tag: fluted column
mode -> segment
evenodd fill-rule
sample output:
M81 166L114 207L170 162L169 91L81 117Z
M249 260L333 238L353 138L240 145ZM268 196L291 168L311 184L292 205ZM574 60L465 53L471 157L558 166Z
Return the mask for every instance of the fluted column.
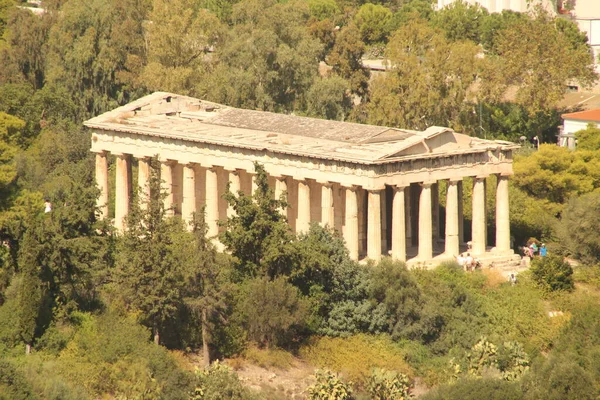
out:
M161 189L166 195L164 199L164 207L166 216L174 216L174 204L173 181L173 167L174 161L166 160L161 162Z
M296 225L296 233L307 233L309 229L310 223L310 188L308 184L305 180L298 180L298 213Z
M432 234L434 243L440 238L439 232L440 228L439 201L439 186L437 182L432 185L431 191L432 189Z
M128 154L116 154L116 173L115 196L115 226L118 231L123 231L125 227L125 219L129 212L130 206L130 195L129 191L130 181L130 170L129 166L130 158Z
M97 205L100 219L105 219L108 215L108 203L109 199L108 192L108 171L107 152L100 152L96 153L95 168L95 174L97 187L100 189L100 193L97 199Z
M432 233L432 200L431 189L433 182L427 182L425 183L421 183L421 191L419 201L419 227L418 258L421 260L429 260L433 258Z
M219 200L218 193L217 172L214 167L206 169L206 202L205 208L206 212L207 234L208 237L213 237L218 235L218 222L219 218L218 201Z
M359 253L358 248L358 210L357 187L347 187L345 190L345 209L344 236L351 260L358 260Z
M252 196L254 196L256 191L258 187L257 182L257 175L255 174L251 174L251 186Z
M367 218L368 223L367 230L367 257L374 260L377 260L381 258L381 190L368 190L368 214Z
M465 244L464 231L464 223L463 200L464 202L463 195L463 181L461 180L457 182L458 200L458 228L459 244Z
M459 253L459 233L458 202L458 181L449 179L447 188L445 230L445 254L448 256L457 256Z
M229 189L232 194L237 197L239 192L241 188L240 174L238 170L230 170L229 173L229 179L230 185ZM228 219L232 217L236 214L232 205L228 205L227 214Z
M280 199L283 193L287 193L287 182L286 177L282 176L278 176L274 178L276 179L275 183L275 197L278 201ZM283 215L287 217L288 213L287 212L287 207L284 209L280 209L280 211ZM287 203L287 199L286 197L286 201Z
M150 199L150 188L149 184L150 174L150 163L148 158L144 157L138 157L138 199L140 208L144 210L147 209L147 206Z
M498 175L496 191L496 249L499 251L510 251L510 230L509 207L509 195L508 176Z
M485 212L485 177L475 177L473 180L472 213L472 250L474 254L484 254L486 250L486 240L485 233L486 229Z
M392 258L401 261L406 261L406 234L405 203L405 187L395 186L394 190L392 208Z
M405 206L406 214L405 212L406 232L406 240L408 247L412 246L412 224L411 195L411 187L412 186L408 185L405 190Z
M186 226L191 229L191 222L193 219L193 215L196 211L196 193L195 186L196 172L193 164L185 164L183 167L183 195L181 213L182 211L182 219L186 222Z
M333 190L333 184L329 182L322 183L321 190L321 224L323 227L327 226L331 229L335 228L334 227L334 213Z

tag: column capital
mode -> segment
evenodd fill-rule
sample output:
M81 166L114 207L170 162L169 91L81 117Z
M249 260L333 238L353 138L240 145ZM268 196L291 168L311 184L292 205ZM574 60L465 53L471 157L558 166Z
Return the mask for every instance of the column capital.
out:
M117 152L111 152L111 154L117 157L122 159L130 156L130 154L129 153Z
M477 175L472 178L478 180L483 180L489 177L489 175L483 174L479 174L481 175Z
M395 184L397 185L393 185L392 187L395 192L398 191L402 191L411 186L409 185L411 184Z
M342 187L345 189L353 190L354 191L360 188L360 185L350 184L348 184L342 183L341 186Z
M448 179L448 183L451 184L456 185L464 180L460 178L450 178L452 179Z
M508 177L515 175L511 172L503 172L496 175L500 178L510 178Z
M91 149L90 151L94 153L99 155L103 155L106 156L109 152L106 150L99 150Z
M432 185L437 183L437 180L429 180L431 181L427 181L419 182L419 186L420 185L423 187L431 187Z
M322 186L329 187L333 186L335 182L327 181L323 181L317 180L316 182L322 185Z

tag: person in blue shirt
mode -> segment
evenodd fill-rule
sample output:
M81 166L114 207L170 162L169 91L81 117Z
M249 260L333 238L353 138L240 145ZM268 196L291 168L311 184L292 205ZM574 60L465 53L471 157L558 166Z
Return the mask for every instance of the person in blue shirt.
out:
M547 254L547 250L545 246L546 245L542 243L542 244L539 250L539 253L541 257L545 257Z

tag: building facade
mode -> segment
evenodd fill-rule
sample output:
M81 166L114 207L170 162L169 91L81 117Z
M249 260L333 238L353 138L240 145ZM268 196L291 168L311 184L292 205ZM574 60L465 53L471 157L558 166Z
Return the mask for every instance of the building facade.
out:
M92 132L91 151L96 152L96 179L101 192L98 204L102 216L107 217L109 208L109 163L114 156L115 171L114 222L118 229L122 229L132 201L132 171L137 170L137 185L142 191L147 190L150 157L158 156L161 162L161 177L167 196L164 206L185 220L190 220L193 212L204 207L210 236L215 238L219 231L218 221L234 213L222 197L228 183L232 192L252 193L255 161L264 166L276 196L286 193L289 205L283 212L295 232L306 232L312 222L337 229L343 235L352 259L378 259L383 255L390 255L396 259L425 265L456 256L465 249L465 242L470 242L469 251L482 258L511 256L509 213L508 180L512 172L512 152L517 146L509 142L483 140L456 133L447 128L432 127L422 132L238 109L175 94L158 92L84 122ZM495 247L487 246L486 187L495 184ZM463 210L463 181L466 177L472 186L472 218L470 238L464 235Z

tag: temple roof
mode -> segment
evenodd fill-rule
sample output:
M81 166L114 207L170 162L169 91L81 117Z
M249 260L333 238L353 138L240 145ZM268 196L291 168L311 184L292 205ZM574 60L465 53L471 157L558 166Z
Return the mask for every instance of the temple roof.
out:
M474 153L499 148L517 148L512 142L484 140L457 133L448 128L431 127L424 131L417 131L296 116L235 108L194 98L163 92L157 92L86 121L84 125L90 128L111 131L169 138L234 147L254 149L326 159L335 159L364 163L383 163L407 157L416 158L439 156L443 154Z

